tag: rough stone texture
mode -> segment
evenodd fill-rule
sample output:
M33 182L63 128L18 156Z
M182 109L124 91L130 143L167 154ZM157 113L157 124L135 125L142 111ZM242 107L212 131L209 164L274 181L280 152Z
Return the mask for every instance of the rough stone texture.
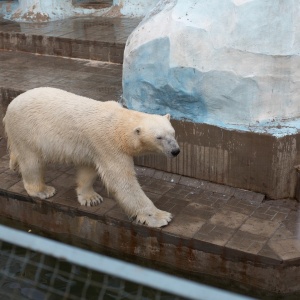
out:
M18 0L18 6L15 6L12 11L6 11L5 17L18 21L25 22L46 22L51 20L55 20L62 19L70 17L77 15L81 15L94 13L96 10L92 8L86 9L82 7L74 6L72 0L63 0L65 1L57 0ZM105 8L97 11L105 12L109 9Z
M11 14L18 6L19 5L17 1L12 0L8 0L4 1L2 0L0 3L0 16L2 15L7 16L11 15Z
M156 113L170 113L177 119L186 119L199 123L205 123L233 129L261 132L267 132L276 136L283 136L299 132L300 127L299 84L300 72L299 63L300 37L299 30L300 24L299 17L300 3L290 0L286 1L276 0L226 0L222 1L214 0L166 0L158 3L156 7L143 21L128 39L125 51L123 84L124 96L127 106L134 109Z
M65 19L70 17L87 15L108 16L118 16L141 17L146 15L156 4L160 0L116 0L94 1L81 1L77 4L75 0L27 0L12 1L14 0L3 0L0 3L0 15L5 15L5 18L21 22L39 23L44 22Z
M141 16L145 16L148 12L152 10L159 1L160 0L113 0L113 4L118 6L122 15L139 17Z

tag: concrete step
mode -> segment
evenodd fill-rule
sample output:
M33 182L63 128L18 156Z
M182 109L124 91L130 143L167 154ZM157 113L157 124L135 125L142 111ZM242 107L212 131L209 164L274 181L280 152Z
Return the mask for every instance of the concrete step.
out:
M37 55L29 53L20 53L0 50L0 87L6 89L23 92L29 89L41 86L48 86L62 88L68 91L72 92L98 100L118 100L121 94L122 86L122 66L118 64L87 60Z
M95 190L104 196L104 202L98 206L92 207L80 206L76 199L74 170L71 166L51 165L46 170L46 182L56 187L58 192L54 197L45 200L29 197L24 189L20 176L8 169L8 155L4 138L0 143L0 216L22 222L31 227L38 228L51 234L66 235L70 238L75 237L84 240L86 245L92 244L94 249L98 246L125 254L157 262L162 265L200 276L204 274L215 277L215 282L223 282L232 287L232 283L249 292L254 286L257 297L261 289L277 293L294 293L300 290L298 275L300 271L300 250L298 236L298 203L294 201L264 201L264 196L260 194L146 168L136 167L137 176L143 190L158 208L171 212L175 217L167 227L156 229L137 224L126 216L115 201L106 192L100 180L95 183Z
M119 101L122 91L122 65L95 61L48 56L44 56L27 53L4 51L0 51L0 119L3 119L7 106L11 100L21 93L33 88L44 86L60 88L86 97L101 101L114 100ZM0 127L0 136L4 135L3 130L2 121Z
M140 22L140 19L128 18L116 18L94 17L72 18L63 20L44 23L19 23L6 20L0 17L0 50L8 50L26 52L38 54L60 56L74 58L88 59L122 64L125 45L128 36Z

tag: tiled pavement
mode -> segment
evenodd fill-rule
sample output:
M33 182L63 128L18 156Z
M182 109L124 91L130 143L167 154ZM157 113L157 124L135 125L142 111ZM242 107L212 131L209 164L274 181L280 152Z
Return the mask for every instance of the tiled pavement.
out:
M123 53L127 37L139 23L141 19L91 17L77 18L71 18L64 20L37 24L23 23L18 23L6 20L0 17L0 89L14 91L14 97L18 93L35 87L46 86L61 88L84 96L103 101L111 99L118 100L121 94L122 84L122 69Z
M158 208L172 213L174 217L167 227L152 229L138 224L128 218L113 199L106 192L100 180L95 183L95 190L104 197L103 203L95 207L83 207L77 202L75 190L75 169L68 166L48 166L45 181L57 189L57 194L52 198L44 200L29 197L25 191L20 176L8 168L9 158L6 149L6 143L3 138L0 143L0 216L15 219L35 228L39 228L53 234L66 234L84 239L86 244L103 246L116 251L120 254L127 254L160 262L182 271L189 271L193 274L207 274L240 282L236 291L250 293L261 298L261 288L273 292L290 293L299 291L300 239L299 233L300 223L299 204L294 200L276 200L266 201L261 194L229 187L137 166L136 171L141 187ZM228 288L232 283L226 285L227 281L214 279L209 283Z
M300 259L300 246L299 225L300 221L299 204L293 200L279 200L265 201L263 195L256 193L171 174L140 167L136 167L138 178L143 189L158 208L171 212L174 216L174 220L167 226L161 229L162 233L175 236L182 241L208 242L214 251L219 252L232 249L239 250L241 255L258 255L260 262L280 263L285 260ZM96 182L96 190L104 195L105 201L99 206L90 208L81 206L77 203L74 188L74 169L66 166L48 167L45 180L57 188L58 192L55 196L44 202L47 203L55 203L68 206L77 211L83 211L93 215L97 218L104 217L117 219L126 225L132 222L123 213L113 199L109 199L100 181ZM20 177L8 169L8 156L6 152L5 140L3 138L0 143L0 194L18 198L29 198L25 191ZM239 252L233 252L236 257Z
M293 200L266 201L263 195L251 192L145 168L137 167L136 169L139 181L143 189L157 207L173 213L174 218L168 226L151 231L151 234L158 236L161 240L201 251L218 254L226 260L234 260L243 259L251 262L258 262L263 265L283 265L283 263L300 265L300 237L299 233L300 223L300 209L298 203ZM39 86L49 86L61 88L75 93L102 101L111 99L118 100L121 94L122 65L76 58L90 58L109 61L116 46L123 50L126 38L139 21L135 20L119 19L88 18L74 19L44 24L17 24L0 20L0 50L0 64L0 100L3 114L9 101L20 92ZM107 195L100 181L98 181L95 188L105 196L105 200L100 206L91 208L79 206L74 189L74 170L70 167L61 166L51 167L47 172L47 181L57 187L58 192L53 198L41 202L48 207L54 207L59 210L67 209L77 215L82 215L93 219L104 220L109 224L118 224L122 227L131 228L149 234L145 227L137 225L130 221L111 198ZM12 198L32 202L38 201L27 196L19 176L8 169L8 157L4 138L0 142L0 194L5 198ZM69 58L41 55L37 53L69 57ZM123 56L117 55L115 61L119 63Z
M59 88L84 96L103 101L108 100L119 100L122 90L122 65L105 62L47 56L37 55L29 53L5 51L0 51L0 87L4 90L25 91L37 87L46 86Z

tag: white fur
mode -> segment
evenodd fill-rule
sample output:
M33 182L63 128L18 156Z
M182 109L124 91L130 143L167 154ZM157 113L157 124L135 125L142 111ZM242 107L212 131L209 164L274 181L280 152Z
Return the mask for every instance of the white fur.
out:
M80 204L89 206L98 204L104 199L93 190L93 184L98 174L100 175L107 188L113 195L129 217L136 217L137 221L152 227L160 227L168 224L172 217L170 213L157 209L149 198L144 194L137 181L134 169L133 156L148 153L163 153L169 157L179 148L174 136L175 132L169 120L169 115L164 116L152 115L124 109L114 101L101 102L53 88L36 88L20 95L13 100L8 107L4 122L9 144L11 160L9 165L14 169L19 168L23 178L24 186L29 195L44 199L54 195L55 189L44 184L43 172L45 163L59 162L71 163L77 166L78 170L77 179L77 193Z

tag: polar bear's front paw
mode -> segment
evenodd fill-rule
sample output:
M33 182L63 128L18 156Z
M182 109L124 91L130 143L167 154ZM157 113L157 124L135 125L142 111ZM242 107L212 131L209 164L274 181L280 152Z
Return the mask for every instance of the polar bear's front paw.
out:
M144 210L138 213L136 217L136 222L139 223L147 225L150 227L160 227L168 225L172 218L173 217L171 213L154 208L148 210Z
M46 199L52 197L56 193L56 189L54 187L50 186L46 186L41 190L37 191L33 191L33 190L27 187L27 189L26 189L29 195L35 197L39 197L41 199Z
M78 194L78 200L81 205L88 206L95 206L100 204L103 200L103 198L97 193L93 191L93 192L88 193L84 194Z

